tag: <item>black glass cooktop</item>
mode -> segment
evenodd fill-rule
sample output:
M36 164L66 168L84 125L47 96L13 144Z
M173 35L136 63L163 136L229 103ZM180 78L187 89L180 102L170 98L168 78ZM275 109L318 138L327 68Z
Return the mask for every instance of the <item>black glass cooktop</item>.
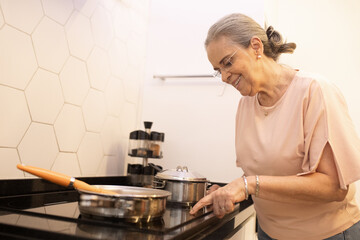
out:
M190 208L185 206L171 204L167 204L165 213L162 218L147 223L145 222L132 223L124 221L120 219L95 217L81 214L78 207L78 202L79 196L78 192L72 189L51 189L39 187L37 181L34 188L37 191L29 193L20 187L19 194L13 192L8 196L0 196L0 239L155 239L195 239L191 237L204 232L205 235L211 231L212 226L226 222L226 218L231 219L241 210L252 204L253 202L237 204L233 214L226 215L222 220L215 217L211 210L205 208L194 216L189 214ZM98 181L101 184L115 184L110 182ZM19 238L13 236L27 236ZM14 187L13 185L5 184Z

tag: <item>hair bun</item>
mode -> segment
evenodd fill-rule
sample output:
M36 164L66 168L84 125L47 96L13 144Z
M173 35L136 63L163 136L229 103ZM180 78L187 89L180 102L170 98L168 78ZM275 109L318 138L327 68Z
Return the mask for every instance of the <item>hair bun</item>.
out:
M269 26L266 31L266 36L267 34L268 39L271 39L275 31L273 27L271 26Z

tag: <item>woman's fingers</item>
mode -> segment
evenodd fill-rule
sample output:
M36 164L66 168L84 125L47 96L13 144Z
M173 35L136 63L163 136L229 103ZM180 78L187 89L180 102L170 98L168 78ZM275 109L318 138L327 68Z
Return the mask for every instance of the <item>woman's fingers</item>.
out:
M227 213L232 212L234 209L234 203L231 201L227 199L224 205L225 211Z
M218 189L214 191L210 194L201 199L192 209L189 214L194 214L199 210L205 206L212 205L214 214L219 218L223 218L225 214L230 212L233 211L234 207L234 202L230 199L233 199L230 192L225 188L216 188Z
M239 178L230 183L223 187L217 186L219 185L214 185L209 188L208 195L203 198L194 206L190 212L190 214L194 214L204 207L207 206L212 205L214 214L221 219L225 214L233 211L235 202L243 201L244 197L244 186L243 179Z
M232 197L230 192L225 188L224 187L219 189L217 190L219 191L214 192L213 201L214 209L214 213L217 217L222 218L225 214L230 212L233 211L234 207L234 203L230 200L234 197Z
M213 204L213 202L212 195L210 194L199 200L197 204L191 209L190 214L194 214L199 210L203 208L205 206L207 206Z
M221 198L216 201L218 202L214 201L214 211L213 211L215 215L219 218L225 217L223 216L227 213L228 213L226 209L226 200L225 200Z

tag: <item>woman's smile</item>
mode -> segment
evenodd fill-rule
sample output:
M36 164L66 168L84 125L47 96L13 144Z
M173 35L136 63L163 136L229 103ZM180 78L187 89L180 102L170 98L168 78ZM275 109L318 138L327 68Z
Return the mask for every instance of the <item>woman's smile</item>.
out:
M241 79L242 75L240 74L238 78L235 82L233 86L234 86L236 89Z

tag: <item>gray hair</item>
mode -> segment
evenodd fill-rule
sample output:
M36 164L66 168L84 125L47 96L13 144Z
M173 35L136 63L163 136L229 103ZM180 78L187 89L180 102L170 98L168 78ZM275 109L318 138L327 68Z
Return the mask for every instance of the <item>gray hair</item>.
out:
M270 26L265 30L255 21L251 18L243 14L238 13L234 13L226 16L222 18L210 27L205 43L206 48L210 42L219 38L220 37L225 36L235 43L239 44L245 48L249 46L251 38L254 36L256 36L261 39L264 47L264 54L269 57L276 61L281 53L293 53L296 47L296 43L288 43L284 42L281 35L271 26Z

